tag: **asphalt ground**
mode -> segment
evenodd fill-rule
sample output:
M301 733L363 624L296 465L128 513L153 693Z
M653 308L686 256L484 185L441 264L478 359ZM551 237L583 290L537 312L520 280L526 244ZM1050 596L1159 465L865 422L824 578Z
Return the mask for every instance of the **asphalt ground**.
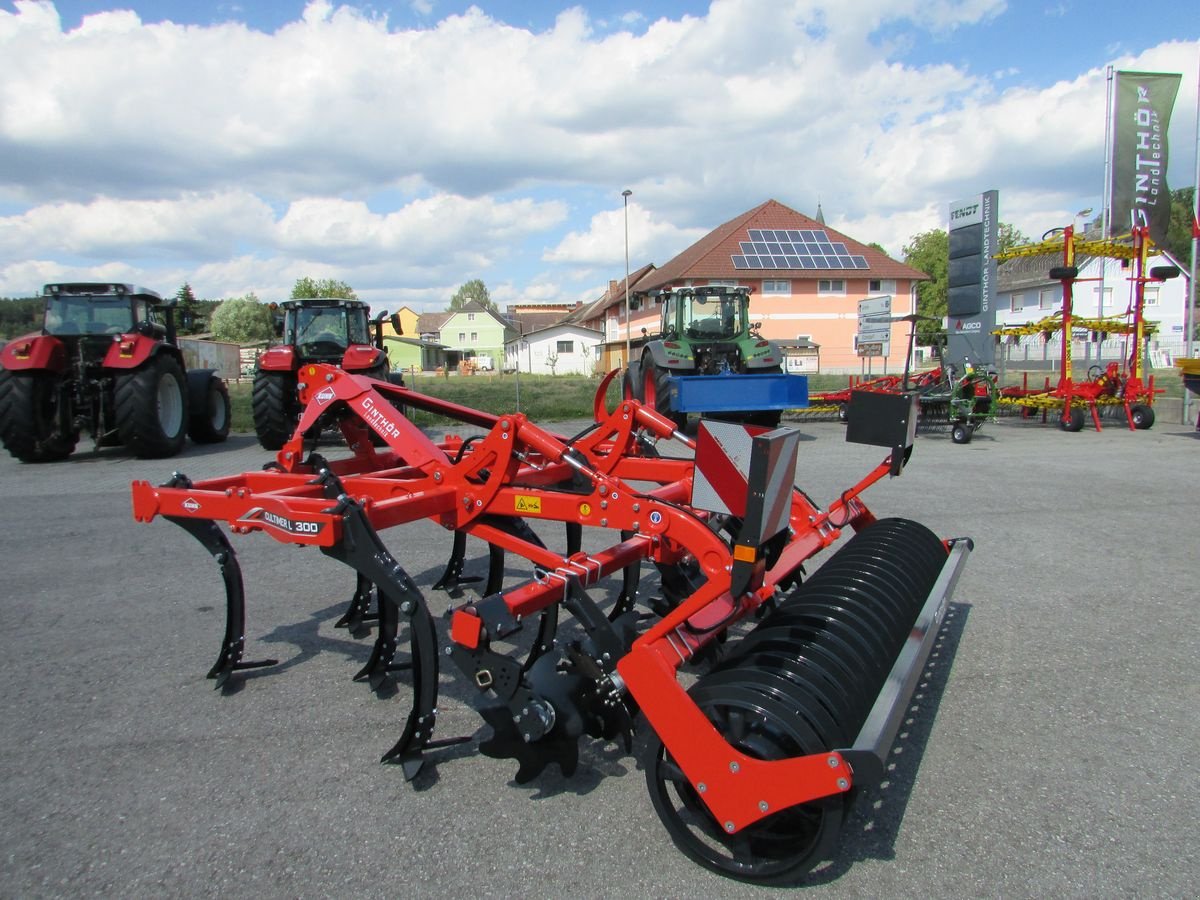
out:
M137 461L116 450L82 452L63 464L33 466L0 457L0 677L0 896L251 897L519 896L524 897L738 897L777 893L723 879L689 862L672 844L649 803L642 766L644 735L630 757L613 745L589 745L572 780L552 768L527 786L513 783L514 763L475 754L469 745L435 754L414 785L378 759L398 737L409 704L406 689L382 698L352 679L371 646L332 627L353 590L352 572L314 550L282 545L263 535L235 538L247 586L247 657L278 656L282 665L246 676L237 691L223 695L204 677L218 650L223 626L223 592L216 566L199 544L168 522L133 523L128 485L136 478L162 483L176 468L195 479L258 469L269 456L244 434L219 448L190 447L176 460ZM1200 577L1200 434L1166 422L1136 434L1115 425L1071 435L1043 425L1002 421L959 447L944 433L921 436L903 477L882 481L865 495L874 513L919 519L944 537L971 535L976 544L884 784L865 798L844 828L836 856L803 890L811 897L1185 897L1200 883L1194 812L1200 807L1197 582ZM823 505L880 461L883 450L844 443L844 427L832 422L803 422L797 483ZM428 590L446 562L449 535L420 523L383 533L390 549L423 588L436 615L446 608L446 596ZM468 689L444 666L438 734L487 736ZM472 541L467 572L483 573L486 550Z

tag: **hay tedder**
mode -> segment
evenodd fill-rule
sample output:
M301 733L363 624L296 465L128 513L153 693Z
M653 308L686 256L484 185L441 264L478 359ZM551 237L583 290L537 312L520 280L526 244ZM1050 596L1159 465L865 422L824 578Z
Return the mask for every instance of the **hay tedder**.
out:
M653 409L629 398L608 412L604 398L614 372L600 384L593 426L569 440L515 415L492 416L324 364L301 371L302 415L295 432L266 470L192 483L178 472L163 486L133 483L133 516L143 523L162 515L198 539L219 564L226 591L226 631L210 677L223 686L240 671L274 663L245 659L243 583L236 555L220 521L237 533L263 532L284 543L313 546L356 571L356 586L341 624L357 635L374 626L374 649L357 679L381 688L403 670L412 687L412 707L399 738L383 758L414 779L431 752L468 738L435 738L439 661L452 662L482 699L478 705L492 732L479 751L517 761L517 782L533 780L550 762L572 775L584 736L631 747L635 718L649 727L646 774L653 805L676 845L693 860L729 877L766 884L792 883L829 857L852 798L878 782L969 552L970 539L942 540L914 520L876 519L860 498L866 487L899 473L911 452L916 405L914 396L863 395L873 407L849 439L889 448L889 456L823 510L793 483L800 434L788 428L763 431L735 423L703 423L694 441ZM428 518L454 533L449 563L435 586L461 598L441 630L424 595L379 536L387 528ZM397 411L398 405L458 420L485 433L435 442ZM488 574L477 596L465 593L466 537L488 543ZM350 453L335 459L317 454L313 441L333 422L345 437ZM533 568L526 580L506 585L505 554L518 554ZM553 550L533 526L565 522L565 551ZM839 540L846 528L855 533L810 577L802 565ZM659 455L656 445L672 439L695 451L694 459Z

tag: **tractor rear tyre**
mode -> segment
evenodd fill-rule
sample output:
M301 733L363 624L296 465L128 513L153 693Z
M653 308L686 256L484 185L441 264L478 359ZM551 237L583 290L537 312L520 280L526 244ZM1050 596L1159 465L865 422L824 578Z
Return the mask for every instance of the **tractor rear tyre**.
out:
M185 441L188 416L185 376L178 360L165 353L160 353L138 369L117 378L114 392L117 429L121 440L138 458L156 458L173 456L181 451Z
M13 457L24 462L45 462L66 459L74 449L79 436L76 432L62 433L59 428L59 376L43 372L14 373L7 370L0 370L0 440Z
M188 433L193 441L201 444L222 442L226 440L230 431L231 417L231 404L227 388L224 382L219 376L212 374L207 378L204 388L190 396L190 415Z
M1134 404L1130 409L1130 415L1135 429L1140 430L1147 430L1153 426L1155 419L1155 414L1152 407L1144 404Z
M268 450L279 450L291 437L297 425L299 408L297 396L297 379L292 372L272 372L259 370L256 374L252 390L252 409L256 434L261 445Z

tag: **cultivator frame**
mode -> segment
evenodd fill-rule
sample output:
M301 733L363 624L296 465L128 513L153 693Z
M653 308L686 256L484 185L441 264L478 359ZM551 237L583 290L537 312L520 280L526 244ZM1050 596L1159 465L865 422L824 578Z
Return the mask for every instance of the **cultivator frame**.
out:
M825 858L851 796L881 778L886 756L972 545L966 538L943 541L908 520L875 520L860 494L888 474L898 474L911 451L911 410L897 409L895 435L868 441L894 447L888 457L823 510L793 484L797 435L787 428L759 434L737 425L750 450L749 466L739 466L704 430L695 442L653 409L628 398L608 412L603 399L615 372L604 378L595 398L595 426L568 440L517 415L493 416L330 366L310 365L302 373L304 412L294 435L264 470L195 482L178 473L162 486L133 482L133 513L140 523L162 516L196 537L219 564L226 590L226 632L209 677L224 686L236 672L276 662L245 660L245 600L238 558L219 521L236 533L263 532L284 543L313 546L356 571L355 592L339 624L358 634L375 625L375 647L357 678L377 687L403 669L412 680L413 704L401 735L382 760L402 764L406 778L415 778L430 750L467 739L434 740L439 658L449 658L494 705L480 710L495 733L480 751L517 760L519 783L535 777L552 761L571 775L582 735L631 743L634 717L640 710L658 742L648 776L656 808L680 849L703 865L735 878L765 883L792 882ZM427 518L454 532L451 557L436 587L462 595L466 535L489 544L489 574L480 596L449 610L449 644L439 651L436 623L423 594L378 536L383 529ZM487 430L480 436L433 441L397 411L402 404ZM813 578L807 594L802 564L837 541L847 527L857 534ZM336 421L352 455L329 460L314 450L316 437ZM566 523L566 552L549 549L528 524L538 520ZM504 553L516 553L534 565L531 580L504 587ZM583 527L619 532L619 540L599 551L582 550ZM621 576L621 590L612 604L593 600L588 591L608 576ZM646 561L659 570L661 598L640 597L640 573ZM697 452L697 460L658 456L656 442L672 438ZM749 618L761 618L760 646L729 640ZM686 689L678 679L681 668L724 669ZM695 485L702 478L724 499L701 509ZM558 634L562 609L577 621L577 641ZM523 640L529 647L524 661L503 648ZM407 630L408 658L398 661L401 630ZM842 707L812 698L845 697Z

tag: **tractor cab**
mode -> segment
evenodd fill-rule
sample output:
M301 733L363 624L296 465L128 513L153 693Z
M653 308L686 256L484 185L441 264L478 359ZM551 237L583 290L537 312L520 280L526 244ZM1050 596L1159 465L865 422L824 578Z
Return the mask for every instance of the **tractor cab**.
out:
M750 288L744 287L705 286L663 292L661 331L664 337L683 338L700 341L733 340L746 336L750 329L748 314Z
M156 292L126 284L84 284L47 285L44 289L45 305L44 310L43 333L61 337L75 337L87 335L116 335L145 330L161 330L165 336L167 325L160 296Z
M368 321L368 306L360 301L329 299L308 299L301 301L288 301L282 304L284 315L280 331L285 345L294 346L298 357L305 361L327 361L340 362L351 345L367 345L371 344Z

